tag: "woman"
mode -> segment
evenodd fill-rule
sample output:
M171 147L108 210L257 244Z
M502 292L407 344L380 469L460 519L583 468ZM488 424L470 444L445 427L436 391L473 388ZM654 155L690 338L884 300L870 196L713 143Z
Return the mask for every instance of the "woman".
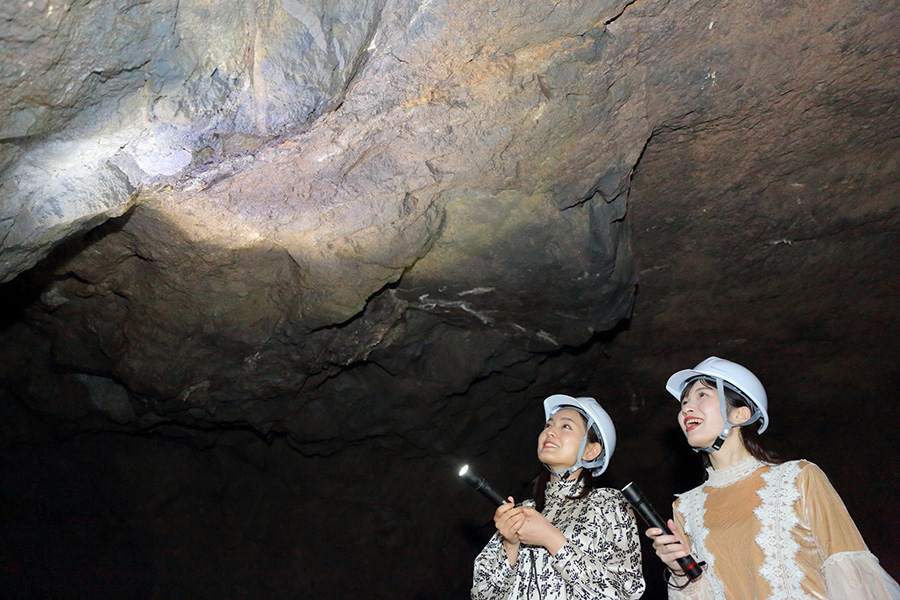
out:
M638 532L631 509L617 490L599 487L597 479L607 467L615 447L616 435L611 418L593 398L576 398L559 394L544 400L546 424L538 439L538 458L547 469L535 480L535 498L516 506L513 498L496 510L494 517L497 532L475 560L472 600L540 598L544 600L563 599L599 599L633 600L644 592Z
M752 372L731 361L710 357L691 369L677 372L667 381L667 390L682 402L677 419L691 447L706 454L708 478L702 485L680 496L674 504L674 520L667 522L674 535L666 535L658 528L647 529L656 553L669 569L669 599L761 600L765 599L900 600L900 587L880 566L866 546L846 508L822 471L809 461L779 462L759 444L759 435L768 427L767 396L762 384ZM690 553L699 562L706 562L702 576L690 582L674 560Z

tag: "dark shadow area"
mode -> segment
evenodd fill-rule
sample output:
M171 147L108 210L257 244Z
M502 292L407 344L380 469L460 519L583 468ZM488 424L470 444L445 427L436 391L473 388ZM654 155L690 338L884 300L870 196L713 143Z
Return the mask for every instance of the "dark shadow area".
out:
M32 268L22 273L12 280L0 285L0 335L12 324L21 319L25 310L37 303L41 295L52 282L64 276L65 267L72 259L94 244L112 234L119 232L126 224L135 209L131 209L124 214L108 220L104 223L84 233L72 236L62 241L43 259Z

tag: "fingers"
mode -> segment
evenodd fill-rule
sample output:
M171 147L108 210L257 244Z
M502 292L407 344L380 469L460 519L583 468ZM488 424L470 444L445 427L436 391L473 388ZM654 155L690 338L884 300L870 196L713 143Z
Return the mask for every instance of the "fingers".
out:
M654 538L653 545L654 549L656 549L658 554L661 551L671 552L683 550L686 555L687 552L685 547L677 537L673 535L659 535Z
M653 548L659 558L672 570L679 570L676 559L686 556L690 553L684 538L678 531L673 520L669 519L667 524L669 529L675 533L668 533L659 528L650 528L646 530L645 535L653 541Z
M498 507L497 511L504 511L512 509L516 507L514 499L512 496L506 497L506 503L502 504Z
M675 571L681 570L677 563L677 559L687 556L689 553L688 549L673 535L663 535L658 537L654 540L653 547L655 552L661 561L666 564L669 569Z
M519 535L519 531L521 527L521 523L512 523L499 527L498 531L503 540L508 543L519 544L521 540Z
M499 506L496 510L494 516L495 522L501 519L510 517L521 513L524 507L516 507L513 498L509 496L508 502Z
M554 555L566 542L566 538L557 528L540 513L533 509L526 509L523 513L524 518L520 528L518 530L518 537L521 543L532 545L542 546Z
M674 521L671 519L669 519L667 524L669 529L678 540L682 544L686 546L686 541L684 537L675 525Z
M518 532L524 522L523 507L516 507L513 497L508 497L509 502L498 507L495 512L494 518L495 526L502 537L508 542L515 543L519 543L518 536Z
M499 529L501 525L508 524L519 523L524 522L525 518L521 511L516 510L512 510L496 516L494 520Z

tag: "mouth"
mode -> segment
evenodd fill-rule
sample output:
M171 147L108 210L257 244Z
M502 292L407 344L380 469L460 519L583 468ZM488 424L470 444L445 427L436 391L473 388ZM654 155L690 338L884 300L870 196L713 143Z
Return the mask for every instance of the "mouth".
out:
M691 417L684 420L684 426L685 432L689 432L698 427L702 424L703 420L695 417Z
M555 444L551 442L546 442L542 445L542 449L554 449L559 447Z

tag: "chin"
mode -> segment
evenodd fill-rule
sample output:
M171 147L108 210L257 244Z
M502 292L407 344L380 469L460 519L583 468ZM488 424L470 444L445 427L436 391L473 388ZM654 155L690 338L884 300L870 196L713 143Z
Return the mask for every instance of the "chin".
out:
M691 439L686 436L689 446L693 448L702 448L706 447L711 446L715 439L715 438L709 440L705 440Z

